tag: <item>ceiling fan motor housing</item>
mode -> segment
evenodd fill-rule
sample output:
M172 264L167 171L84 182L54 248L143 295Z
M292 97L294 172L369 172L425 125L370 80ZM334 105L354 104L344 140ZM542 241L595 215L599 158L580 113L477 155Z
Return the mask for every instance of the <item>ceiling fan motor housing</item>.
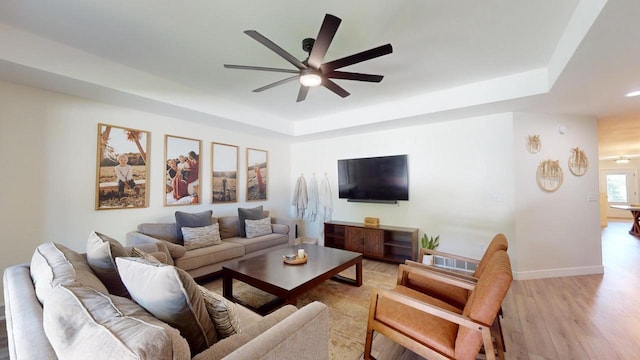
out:
M315 44L315 39L311 38L306 38L302 40L302 49L309 54L310 54L313 48L314 42Z

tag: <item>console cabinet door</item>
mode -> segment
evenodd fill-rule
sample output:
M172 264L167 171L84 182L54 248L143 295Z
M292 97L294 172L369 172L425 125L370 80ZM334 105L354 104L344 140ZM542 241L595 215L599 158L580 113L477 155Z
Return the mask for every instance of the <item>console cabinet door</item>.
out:
M376 229L362 229L364 237L363 247L364 245L363 254L379 257L384 257L384 231Z
M363 236L361 228L351 227L347 227L345 230L345 250L363 253Z

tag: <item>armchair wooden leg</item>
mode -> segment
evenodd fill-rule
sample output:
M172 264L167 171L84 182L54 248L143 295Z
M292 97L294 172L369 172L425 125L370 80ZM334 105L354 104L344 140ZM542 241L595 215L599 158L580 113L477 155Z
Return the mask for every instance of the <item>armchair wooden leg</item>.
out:
M373 321L377 305L378 297L378 293L374 290L371 295L369 313L368 317L366 337L365 341L364 360L368 360L372 359L375 360L375 358L371 356L372 345L374 329L373 331Z

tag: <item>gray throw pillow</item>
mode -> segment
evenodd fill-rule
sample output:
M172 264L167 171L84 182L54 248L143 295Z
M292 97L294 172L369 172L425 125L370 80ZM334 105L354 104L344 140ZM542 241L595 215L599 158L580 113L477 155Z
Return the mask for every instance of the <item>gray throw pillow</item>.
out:
M176 225L177 231L176 235L180 245L184 244L183 243L183 238L182 227L190 227L188 228L207 226L212 224L212 210L210 210L197 213L189 213L177 211L175 213Z
M239 220L238 225L238 232L240 237L246 237L245 220L259 220L264 218L263 205L258 207L249 209L245 208L238 208L238 216Z
M115 261L115 257L120 257L128 255L125 249L117 240L98 232L92 231L88 237L86 246L87 250L87 262L96 275L103 283L107 288L111 294L124 297L130 297L129 293L120 278Z

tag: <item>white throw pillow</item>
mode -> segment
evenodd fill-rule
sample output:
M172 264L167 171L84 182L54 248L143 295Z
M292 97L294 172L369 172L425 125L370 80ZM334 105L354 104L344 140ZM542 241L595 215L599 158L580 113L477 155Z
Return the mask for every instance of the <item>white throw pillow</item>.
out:
M265 235L272 233L271 220L272 218L268 217L263 219L257 220L245 220L246 238L252 238Z
M182 227L181 230L183 234L184 246L186 250L190 250L221 244L222 242L219 231L219 224L217 223L212 225L200 227Z

